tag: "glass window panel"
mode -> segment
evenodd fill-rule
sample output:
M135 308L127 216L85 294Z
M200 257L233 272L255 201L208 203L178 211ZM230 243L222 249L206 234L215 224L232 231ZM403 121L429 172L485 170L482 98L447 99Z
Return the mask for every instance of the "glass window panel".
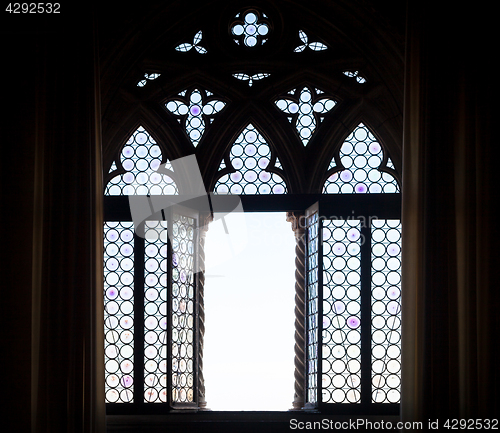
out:
M232 167L235 171L232 173L225 174L218 179L214 189L214 193L219 194L281 194L286 193L286 185L282 177L278 174L266 170L271 160L271 150L265 139L252 124L249 124L236 140L230 150L229 159Z
M144 401L150 403L167 401L167 356L166 352L167 346L167 251L168 247L167 221L147 221L145 229L144 307Z
M256 11L249 11L241 15L238 14L231 28L231 32L234 42L239 45L243 45L250 48L264 44L267 40L267 36L270 30L266 20L263 21Z
M323 188L323 193L332 194L371 193L395 193L400 191L399 186L396 180L391 174L380 171L380 167L383 161L383 148L366 126L360 123L346 139L342 145L339 152L339 159L344 169L339 169L331 174L326 181ZM329 169L336 168L336 163L335 158L331 161ZM392 163L388 159L387 166L392 168Z
M202 35L202 31L198 31L200 32L197 32L193 39L193 43L183 43L178 46L174 49L180 52L187 52L193 49L197 52L201 54L203 54L207 53L207 50L200 44L203 36Z
M212 98L212 93L202 90L194 89L188 96L186 90L178 94L180 98L176 98L168 101L165 105L168 111L177 117L179 121L184 127L187 135L195 147L198 145L205 131L206 127L213 119L213 117L225 107L225 103L219 100Z
M238 74L233 74L233 77L237 78L239 80L246 81L248 82L248 86L251 87L252 86L254 81L256 81L261 80L270 76L270 74L268 73L259 73L251 75L243 73L236 73Z
M306 380L307 388L307 392L306 399L308 403L315 404L318 400L318 386L317 382L318 366L318 294L319 288L318 284L319 228L318 213L316 212L307 218L307 250L306 255L307 259L306 263L307 275L307 315L306 319L307 323L307 376Z
M134 314L133 310L134 296L134 239L132 222L105 222L104 227L104 306L105 318L104 322L105 344L105 395L107 403L124 403L133 401L134 365L133 361L134 349Z
M297 46L294 50L294 52L301 52L308 48L314 51L322 51L327 49L328 48L325 44L318 42L309 42L309 40L308 36L303 30L299 30L299 37L302 43L301 45Z
M194 392L195 334L195 293L194 268L195 235L196 221L190 217L173 213L172 242L172 292L171 296L172 302L172 349L172 358L171 362L172 374L172 400L176 403L192 403L195 398Z
M355 78L358 83L362 84L366 82L366 79L357 71L344 71L343 74L351 78Z
M297 98L283 98L276 101L277 107L287 115L288 119L296 128L299 136L304 146L306 146L317 128L318 122L321 122L324 115L334 108L337 102L330 98L320 98L319 96L322 92L318 89L311 90L305 86L300 92L296 89L291 92Z
M361 310L360 283L361 261L360 251L361 239L361 224L359 220L325 220L323 224L323 343L322 354L322 402L327 403L359 403L361 398Z
M400 403L401 353L401 220L373 220L371 228L372 238L371 304L372 324L371 360L372 364L372 401L376 403Z
M140 195L166 195L179 194L174 180L169 176L165 174L161 174L157 172L162 160L162 154L160 148L151 136L143 127L139 127L128 140L122 149L120 156L121 165L126 172L118 174L111 179L106 186L105 195L113 196L118 195L131 195L135 194ZM171 171L172 169L169 160L164 166L164 168ZM115 162L112 166L116 167Z
M144 74L144 78L138 82L137 86L139 87L143 87L149 82L147 81L152 81L158 78L162 74L154 73L150 73L152 74L146 73Z

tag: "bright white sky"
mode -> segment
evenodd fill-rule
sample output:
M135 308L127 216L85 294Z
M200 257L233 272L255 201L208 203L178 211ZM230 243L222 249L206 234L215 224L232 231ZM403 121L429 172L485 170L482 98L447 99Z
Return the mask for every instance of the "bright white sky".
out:
M225 220L229 235L225 233L222 222L216 215L208 230L205 249L206 263L204 368L207 408L214 410L289 410L292 406L294 387L294 352L295 242L294 235L285 213L234 213L226 216Z

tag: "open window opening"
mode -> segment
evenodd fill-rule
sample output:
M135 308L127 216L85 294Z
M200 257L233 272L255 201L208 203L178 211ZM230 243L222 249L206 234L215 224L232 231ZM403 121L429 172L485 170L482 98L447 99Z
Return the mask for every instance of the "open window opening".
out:
M285 411L291 408L294 389L294 303L295 241L293 232L284 212L229 213L221 220L216 214L207 232L205 245L206 269L205 292L205 335L203 372L205 380L207 408L214 410L249 410Z

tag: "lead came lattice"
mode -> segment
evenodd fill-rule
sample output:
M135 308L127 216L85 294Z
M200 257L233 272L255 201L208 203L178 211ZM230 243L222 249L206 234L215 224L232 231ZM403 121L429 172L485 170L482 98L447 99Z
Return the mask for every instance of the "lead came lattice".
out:
M401 345L401 220L372 220L372 288L371 292L372 312L372 401L378 403L400 403Z
M173 214L172 256L172 366L172 398L175 403L190 403L194 401L194 313L195 303L194 290L195 286L194 277L195 225L195 219L183 215Z
M251 123L245 129L238 137L231 148L229 158L232 167L235 171L220 177L217 182L214 189L214 193L219 194L281 194L286 193L286 186L282 177L276 173L266 170L269 166L271 161L271 150L265 139ZM274 167L278 166L277 160ZM222 165L226 166L223 160Z
M322 359L322 401L326 403L359 403L361 396L361 335L360 274L361 266L360 253L361 237L359 220L325 220L323 227L323 336Z
M149 403L154 402L167 402L167 356L166 352L167 332L167 258L168 254L167 239L167 221L147 221L145 236L145 257L144 276L145 280L144 307L144 322L145 326L144 333L144 380L145 388L144 401Z
M133 362L134 346L134 316L133 309L134 295L133 288L134 280L133 241L133 222L105 222L104 227L104 263L105 277L104 286L105 302L104 306L105 314L105 390L106 402L110 403L121 402L133 402L134 366Z
M307 235L308 239L307 248L307 319L307 397L307 402L311 404L316 404L318 397L317 393L318 353L318 265L319 228L318 213L316 212L307 218Z
M366 126L361 122L345 140L340 149L339 156L340 162L344 169L339 168L330 175L326 181L323 188L323 193L331 194L370 193L394 193L399 192L399 186L395 178L389 173L380 170L384 157L383 148ZM337 165L335 158L330 162L329 170L335 169ZM389 158L385 166L393 168L392 163Z

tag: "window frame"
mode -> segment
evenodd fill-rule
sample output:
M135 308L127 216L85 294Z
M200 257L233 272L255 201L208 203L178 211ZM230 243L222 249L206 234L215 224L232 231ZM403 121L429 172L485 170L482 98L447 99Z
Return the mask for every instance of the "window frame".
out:
M353 219L353 215L364 218L369 222L370 218L387 219L401 219L401 193L379 194L341 194L337 195L315 194L288 194L278 195L240 196L243 210L249 212L293 212L305 215L308 208L316 205L321 219L326 216L341 219ZM361 404L347 404L343 403L333 404L320 402L316 405L305 404L302 410L331 415L399 415L400 404L380 403L369 403L365 398ZM174 413L182 410L189 412L204 410L194 405L173 405L169 403L146 403L142 400L131 403L107 403L107 413L114 415L132 414L137 415ZM132 221L127 196L104 196L104 221ZM221 212L234 210L234 196L218 195L211 195L212 207ZM196 364L194 377L198 378L198 355L200 340L198 320L199 307L198 298L200 275L195 275L196 321L195 354ZM371 380L370 366L371 342L370 335L365 330L361 337L364 341L362 368ZM134 344L144 345L144 334L140 339L134 337ZM303 323L306 330L304 350L307 354L307 323ZM138 253L136 262L140 263L145 254ZM142 355L142 367L144 363L143 350L139 350L137 361ZM138 274L143 275L144 258ZM199 403L199 395L197 391L195 401ZM321 369L318 373L318 381L321 376ZM134 396L140 396L139 392L134 392ZM368 242L364 249L371 247ZM369 292L365 288L364 297ZM368 309L364 308L370 314L368 298ZM200 386L196 378L196 388ZM167 388L172 383L168 379ZM305 391L308 383L303 383ZM307 404L307 395L303 399ZM364 229L370 231L370 226Z

